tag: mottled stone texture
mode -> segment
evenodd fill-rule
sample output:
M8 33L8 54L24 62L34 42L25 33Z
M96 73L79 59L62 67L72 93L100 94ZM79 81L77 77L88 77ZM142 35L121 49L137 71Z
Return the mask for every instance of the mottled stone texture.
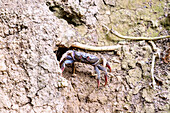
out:
M169 65L165 63L162 59L156 60L155 67L155 77L157 85L155 91L152 87L152 81L150 73L151 61L153 51L151 46L145 41L115 41L120 39L110 33L106 34L107 30L102 26L103 24L119 32L124 35L139 36L156 36L169 34L168 20L169 14L168 4L163 0L159 1L143 0L45 0L24 0L11 0L13 1L0 0L0 112L4 113L19 112L23 113L27 112L32 113L79 113L100 113L131 112L142 113L169 112L170 106L170 76ZM116 51L102 52L94 52L84 51L92 54L105 57L110 63L112 68L112 72L108 72L108 85L104 86L104 78L101 71L101 84L99 89L97 85L93 67L89 65L80 63L76 63L76 76L72 77L71 74L72 69L68 66L63 73L61 78L61 71L56 56L53 51L56 44L68 47L75 41L85 44L96 46L109 45L117 44L122 45L121 49ZM169 38L155 42L156 46L161 49L161 57L165 57L167 49L170 47Z
M59 77L61 73L56 56L53 51L54 45L54 41L56 40L59 30L58 25L54 25L57 23L60 23L60 27L64 25L63 20L56 19L54 15L49 11L47 6L43 3L31 3L27 4L21 3L10 3L6 4L1 4L0 11L0 59L0 112L40 112L62 112L64 104L63 102L63 98L57 88L67 85L67 81L63 78Z

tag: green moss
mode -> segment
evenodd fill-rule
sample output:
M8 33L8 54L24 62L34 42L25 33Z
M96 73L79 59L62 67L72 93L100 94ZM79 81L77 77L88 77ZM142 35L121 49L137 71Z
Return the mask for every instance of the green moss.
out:
M148 28L147 32L148 34L148 36L153 37L157 37L159 34L160 33L151 28Z
M164 29L170 30L170 15L167 15L169 16L165 18L160 22L161 24L162 25L166 28Z
M130 0L129 3L130 4L128 8L131 9L136 9L137 8L146 6L149 7L149 4L145 4L147 3L151 0Z
M153 8L154 11L159 12L163 12L163 8L160 6L156 6L156 4Z
M160 12L158 13L163 12L164 12L163 7L159 5L153 5L152 10L153 8L154 12Z
M152 10L157 13L157 15L161 16L164 15L164 9L165 5L164 7L164 2L158 1L160 2L156 2L156 3L152 5Z
M137 18L139 18L141 20L146 20L146 21L150 20L150 15L152 15L151 11L149 10L151 9L138 9L137 11L136 9Z

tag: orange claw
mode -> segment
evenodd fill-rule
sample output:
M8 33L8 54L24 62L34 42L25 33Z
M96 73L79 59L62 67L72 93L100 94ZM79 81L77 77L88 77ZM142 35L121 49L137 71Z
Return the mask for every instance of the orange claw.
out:
M100 80L98 78L97 80L97 88L99 88L100 84ZM104 75L105 79L105 87L107 84L107 75Z
M111 73L111 68L109 63L107 61L106 66L107 67L108 67Z
M107 84L107 75L104 75L105 79L105 87Z

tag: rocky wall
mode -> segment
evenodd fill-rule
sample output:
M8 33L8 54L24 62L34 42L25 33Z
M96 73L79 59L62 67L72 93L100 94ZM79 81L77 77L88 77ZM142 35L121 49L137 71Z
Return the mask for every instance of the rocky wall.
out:
M67 80L61 77L60 78L61 72L56 56L53 51L54 47L54 43L59 34L61 27L68 25L64 20L57 19L49 10L45 3L37 2L20 3L14 2L2 3L0 7L0 113L17 112L33 112L62 112L64 104L63 101L64 98L61 96L61 92L57 89L60 87L67 86ZM61 26L55 25L56 23L60 23ZM64 34L63 30L61 35Z
M0 112L4 113L13 112L35 112L39 113L42 112L47 113L51 112L64 113L104 113L127 112L156 113L154 112L165 113L170 111L170 77L169 64L165 63L162 58L170 53L167 51L170 46L169 39L155 41L156 45L161 51L161 59L156 59L155 68L156 90L152 86L151 71L152 56L154 52L151 45L146 41L126 41L118 38L111 33L107 33L107 29L103 25L113 29L124 35L139 36L154 36L169 35L169 16L168 1L164 0L160 1L142 0L123 0L119 1L113 0L46 0L4 1L0 0L0 5ZM64 44L67 48L74 42L79 42L85 44L96 46L100 46L113 45L117 44L122 46L120 50L105 52L96 52L84 51L95 55L99 57L105 57L110 63L112 68L112 72L108 72L108 83L104 88L104 81L103 72L101 72L101 86L97 88L96 76L93 67L90 65L80 63L76 63L76 76L72 76L71 69L68 65L62 75L54 49L56 49L56 45Z

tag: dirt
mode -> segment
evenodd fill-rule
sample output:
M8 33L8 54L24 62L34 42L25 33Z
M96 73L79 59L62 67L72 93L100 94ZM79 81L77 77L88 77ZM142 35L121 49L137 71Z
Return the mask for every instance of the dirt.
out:
M170 38L154 41L156 45L160 50L160 58L156 58L154 73L156 84L155 90L153 87L151 75L151 71L152 57L155 52L149 42L144 40L138 41L120 39L111 33L107 33L107 29L102 26L103 24L109 28L112 28L123 35L134 36L143 36L147 37L164 36L170 35L169 28L169 5L168 1L134 0L129 1L125 0L120 1L112 0L76 0L58 0L18 1L13 0L12 2L0 1L0 62L0 112L4 113L11 112L34 112L38 113L42 112L46 113L50 112L65 113L120 113L124 112L135 113L166 113L170 112L170 71L169 58ZM104 86L105 81L103 72L101 70L100 87L97 89L97 78L93 66L76 62L76 74L72 76L72 66L67 66L62 74L59 65L60 56L68 49L74 49L101 57L105 57L111 66L113 72L108 72L108 84ZM111 51L99 52L83 50L68 47L75 42L95 46L121 45L121 49ZM60 45L65 46L64 49L59 48Z
M97 56L102 56L106 58L111 64L112 68L112 72L108 72L108 84L104 87L104 77L102 72L101 77L101 84L99 88L97 88L97 76L95 76L93 67L91 65L79 63L76 63L76 76L72 76L72 67L68 66L63 73L63 77L70 81L71 89L73 88L74 92L69 95L71 95L66 102L65 108L66 112L108 112L149 112L147 113L154 112L160 112L162 108L160 107L166 106L165 109L169 110L169 96L161 97L161 95L169 95L169 83L167 84L169 80L168 75L169 77L169 64L164 63L162 59L157 60L155 66L155 75L157 86L156 90L153 89L151 77L150 72L152 52L146 48L150 48L150 45L144 41L138 42L131 42L124 46L125 51L120 50L120 55L115 54L115 52L104 52L100 53L88 52ZM164 43L166 44L164 46L166 50L169 44L167 39L155 43L158 45ZM73 97L74 102L71 101ZM162 53L161 58L164 56ZM146 57L150 57L147 60ZM125 61L128 64L124 64ZM76 111L71 111L74 109ZM163 112L168 112L167 110ZM158 47L162 48L161 46ZM145 61L145 63L142 62Z

